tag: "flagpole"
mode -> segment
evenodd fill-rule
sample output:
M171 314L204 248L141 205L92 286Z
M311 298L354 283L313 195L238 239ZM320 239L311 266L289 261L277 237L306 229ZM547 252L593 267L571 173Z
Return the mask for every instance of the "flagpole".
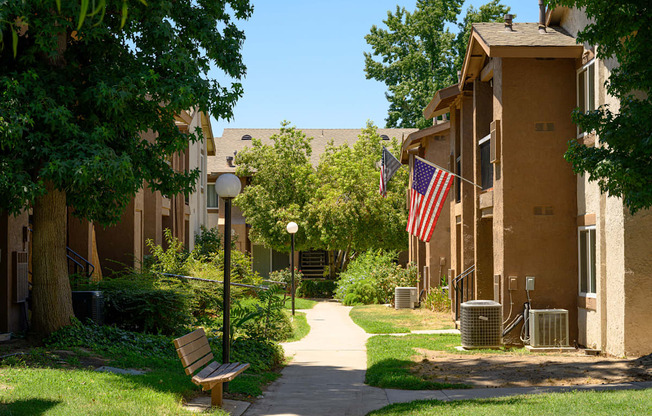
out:
M452 175L464 181L481 189L483 188L481 186L454 173L435 164L418 156L415 155L415 157L423 162L443 171L447 172Z

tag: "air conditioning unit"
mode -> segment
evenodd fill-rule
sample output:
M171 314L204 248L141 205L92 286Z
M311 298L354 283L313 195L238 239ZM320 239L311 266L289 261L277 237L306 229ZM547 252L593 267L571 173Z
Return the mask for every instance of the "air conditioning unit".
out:
M73 310L75 315L81 322L85 323L90 318L95 324L102 325L104 322L104 299L102 291L72 291Z
M529 322L530 344L533 347L569 347L569 341L568 311L563 309L531 309L529 315Z
M460 328L461 332L462 347L466 349L491 348L501 347L502 341L502 307L499 303L488 300L472 300L461 304Z
M418 302L418 293L416 287L395 287L395 309L413 309Z

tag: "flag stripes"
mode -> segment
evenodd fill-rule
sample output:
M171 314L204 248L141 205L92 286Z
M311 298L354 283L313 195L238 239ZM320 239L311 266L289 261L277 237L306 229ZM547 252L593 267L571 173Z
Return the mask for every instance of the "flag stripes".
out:
M419 157L415 157L413 165L413 178L410 196L410 208L407 228L406 229L409 233L416 236L422 241L429 242L444 204L453 181L453 175L449 172L438 169Z

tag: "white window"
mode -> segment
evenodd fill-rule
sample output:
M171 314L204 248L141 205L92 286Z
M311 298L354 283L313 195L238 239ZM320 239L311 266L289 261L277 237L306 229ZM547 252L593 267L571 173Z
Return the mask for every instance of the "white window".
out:
M218 208L218 196L215 190L215 184L213 183L207 185L207 208Z
M589 296L595 296L596 292L596 226L586 226L578 228L578 238L579 248L578 252L579 276L579 287L580 295Z
M577 104L581 112L585 113L596 109L595 96L595 61L592 60L580 68L577 72ZM585 132L580 132L578 127L578 137L584 136Z

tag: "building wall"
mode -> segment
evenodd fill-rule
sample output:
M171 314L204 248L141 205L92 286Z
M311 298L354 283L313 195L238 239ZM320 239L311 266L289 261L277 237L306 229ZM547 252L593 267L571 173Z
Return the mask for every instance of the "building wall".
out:
M108 227L98 226L96 230L97 236L97 244L101 267L104 274L109 274L113 271L123 270L124 266L138 268L142 262L144 250L143 225L144 195L144 191L141 189L127 207L122 215L120 220L116 225Z
M18 251L28 251L28 241L25 241L25 237L23 229L28 226L28 214L25 212L16 216L10 216L3 212L0 212L0 333L15 332L21 331L25 329L21 324L23 311L23 304L14 303L14 293L15 289L13 279L13 252Z
M504 255L494 265L494 272L504 277L516 276L519 288L511 293L515 305L521 305L525 300L525 276L535 276L535 288L531 295L533 309L561 308L568 309L571 342L577 339L577 248L576 219L577 215L576 180L570 166L563 158L569 136L573 137L576 130L569 116L575 105L575 64L573 59L544 60L505 58L502 62L502 114L501 119L502 133L500 175L501 189L494 188L494 200L502 202L502 223L497 231L499 235L494 241L494 251ZM544 123L546 131L536 131L536 123ZM503 292L503 299L509 299L510 292ZM548 130L547 123L553 123L553 127Z

